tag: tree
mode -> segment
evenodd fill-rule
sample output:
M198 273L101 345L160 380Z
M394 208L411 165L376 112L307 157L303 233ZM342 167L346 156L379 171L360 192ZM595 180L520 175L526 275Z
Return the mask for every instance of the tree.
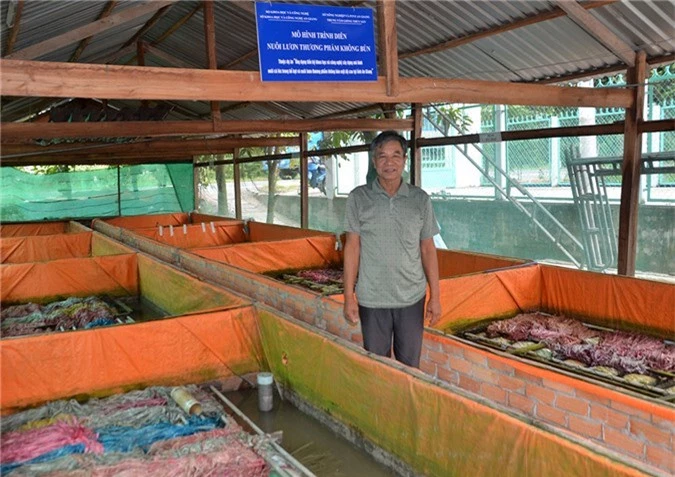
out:
M247 167L245 171L250 179L261 176L263 172L262 162L266 163L267 171L267 182L268 186L267 205L267 210L266 223L274 223L275 208L277 192L278 170L278 160L266 160L259 163L246 164ZM274 155L286 152L287 148L284 146L276 146L260 148L262 147L241 148L240 153L241 157L250 157Z

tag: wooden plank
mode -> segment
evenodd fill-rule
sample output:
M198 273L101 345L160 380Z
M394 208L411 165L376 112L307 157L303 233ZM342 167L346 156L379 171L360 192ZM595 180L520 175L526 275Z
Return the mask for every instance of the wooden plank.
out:
M231 138L176 140L157 139L118 144L120 143L107 144L98 142L90 143L60 144L49 146L42 146L23 144L2 143L0 157L4 158L17 156L62 154L71 156L97 154L141 154L186 152L190 155L215 154L222 154L224 150L228 151L234 148L286 146L298 146L298 137L273 136L275 137Z
M675 131L675 119L666 119L662 120L643 121L638 124L638 132L643 133L660 132Z
M505 25L501 25L457 38L450 39L440 43L431 46L416 50L407 52L400 52L398 56L400 60L412 57L436 52L458 47L485 38L552 19L561 17L566 15L565 11L559 8L554 8L552 11L540 13ZM609 4L616 3L617 0L607 0L603 1L586 2L582 7L585 9L591 9L601 7Z
M256 55L258 50L256 48L252 50L220 67L219 69L221 69L225 70L230 69Z
M3 160L1 167L15 167L39 165L102 165L122 165L145 164L163 163L186 162L192 161L192 156L188 156L178 153L170 155L134 156L111 156L103 159L99 158L91 159L78 156L74 157L66 156L49 156L45 157L39 156L31 157L30 160L19 159Z
M378 29L379 39L379 48L380 70L386 78L386 92L387 96L397 96L399 91L399 81L396 20L396 5L395 0L377 0Z
M102 64L110 63L114 63L120 60L124 57L128 55L136 55L136 50L137 48L135 44L133 44L116 51L116 52L97 57L92 59L91 63ZM132 56L132 59L136 57Z
M213 70L217 69L216 35L215 29L214 4L211 0L205 0L202 2L203 6L204 27L207 63L207 68ZM218 124L222 119L220 109L220 103L217 101L210 101L211 119L215 130Z
M197 12L203 8L203 4L201 3L192 10L181 18L154 41L150 44L153 46L156 46L162 42L176 31L181 27L194 16Z
M626 65L620 65L618 66L614 66L583 71L540 80L532 81L532 83L541 84L553 84L574 81L574 80L585 79L610 75L619 72L626 71ZM670 54L649 58L647 63L651 68L658 66L675 62L675 54Z
M154 47L162 42L176 31L188 21L199 11L204 7L201 3L195 7L195 8L185 15L175 23L158 38L151 43L150 46ZM125 64L129 64L134 61L135 57L133 57Z
M308 119L304 120L273 120L223 121L214 129L211 121L159 121L55 123L2 123L2 141L13 142L31 139L126 137L140 137L180 136L218 134L245 134L249 133L335 131L339 130L352 131L377 131L386 129L407 130L412 129L412 121L405 119L339 119L319 120Z
M135 44L138 40L142 40L142 37L165 15L172 6L173 5L167 5L156 12L132 37L123 44L120 50L122 50L130 46Z
M76 50L71 56L69 60L71 62L76 62L80 57L84 50L88 45L93 37L89 36L81 41ZM104 9L98 17L97 20L108 17L111 14L117 3L117 0L109 0L106 5Z
M317 116L316 119L323 119L338 118L348 116L353 116L360 115L365 113L369 113L373 114L379 111L383 111L384 109L381 104L369 104L369 105L352 108L348 110Z
M623 122L608 124L556 128L549 128L502 132L501 137L502 141L506 142L519 140L536 139L556 137L573 137L618 134L622 134L624 130ZM468 135L433 138L425 138L421 137L416 140L418 147L428 147L480 143L480 134L470 134ZM675 118L666 120L648 121L639 123L639 131L644 132L662 132L675 130ZM356 145L333 149L325 149L312 151L312 156L325 156L363 152L369 150L369 145Z
M505 142L519 140L536 139L558 137L571 137L601 135L618 134L622 134L624 129L622 123L614 123L610 124L605 124L551 128L533 129L513 131L503 131L500 135L500 139ZM468 144L481 142L481 134L469 134L460 136L429 138L421 138L417 141L421 147L452 145Z
M630 91L619 88L583 88L458 79L430 78L399 78L399 96L394 98L386 95L386 78L379 78L377 82L350 84L334 82L320 83L304 82L262 83L257 72L186 69L42 62L2 59L0 63L0 86L5 96L78 97L86 98L230 101L289 101L318 102L325 101L367 103L418 102L422 103L445 102L492 104L515 104L592 107L630 107L634 98Z
M18 59L33 59L44 55L70 45L76 42L119 26L139 17L153 12L178 0L156 0L137 6L129 7L118 13L69 31L65 33L30 46L5 57L7 58Z
M635 85L633 93L635 97L634 106L626 110L624 125L624 153L622 167L621 199L619 215L618 256L618 274L623 275L634 276L635 268L637 241L638 215L640 188L640 175L642 144L642 136L638 128L643 116L646 74L646 53L642 51L635 56L635 67L628 69L627 83Z
M301 219L301 228L308 228L309 205L309 201L308 197L309 193L308 150L308 133L301 133L299 142L300 144L300 183L301 201L300 205Z
M270 102L268 103L260 103L259 106L272 112L284 118L289 117L297 119L303 119L303 115L290 108L286 105L279 104L275 102Z
M557 0L558 6L565 11L570 19L609 50L626 64L631 67L635 65L635 54L632 46L626 43L607 27L586 10L574 0Z
M24 0L19 0L15 7L13 23L9 34L6 42L4 54L6 58L12 51L18 35L20 29L22 12L24 5ZM3 18L3 22L5 22L7 18ZM8 11L10 7L8 4Z
M421 169L422 167L421 148L419 144L419 140L422 136L422 121L423 105L419 103L412 104L413 126L413 131L411 132L410 147L410 170L411 174L410 178L410 182L414 185L421 187Z
M182 68L191 68L195 66L190 64L189 64L163 51L156 47L151 46L143 41L145 51L147 54L156 58L164 61L173 67Z

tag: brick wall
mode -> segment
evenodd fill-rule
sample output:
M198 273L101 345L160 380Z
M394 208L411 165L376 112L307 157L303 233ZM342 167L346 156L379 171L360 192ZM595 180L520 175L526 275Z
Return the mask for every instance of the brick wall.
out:
M472 392L522 415L540 421L591 441L606 449L669 473L675 473L675 409L659 404L537 366L513 357L482 349L453 338L426 331L421 362L421 370L440 380ZM188 260L181 264L195 272L341 338L362 344L361 327L351 325L342 317L342 302L277 282L260 275L206 262L202 259ZM223 273L224 269L236 270L236 273Z
M631 459L641 464L648 470L658 469L666 473L675 474L675 410L665 404L659 404L555 371L548 370L513 357L486 350L465 343L458 339L426 331L421 362L421 370L440 380L464 389L528 418L532 418L593 442L603 448ZM260 275L213 262L182 252L179 259L180 266L206 279L222 285L344 339L362 344L361 327L349 325L343 317L341 302L272 280Z
M533 365L524 360L482 349L453 338L426 331L421 362L421 370L438 379L476 394L516 412L589 440L602 447L666 473L675 474L675 409L671 407L579 379L560 372ZM323 299L315 325L333 334L357 343L363 343L359 326L351 327L342 316L341 303ZM310 321L307 316L293 315L305 321Z

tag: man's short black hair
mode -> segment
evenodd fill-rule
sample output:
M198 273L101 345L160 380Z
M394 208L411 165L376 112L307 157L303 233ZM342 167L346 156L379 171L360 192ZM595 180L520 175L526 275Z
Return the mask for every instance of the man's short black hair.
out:
M381 133L371 142L370 149L371 156L374 157L375 151L381 146L388 142L393 141L397 141L401 146L404 156L407 155L408 141L402 135L397 132L392 130L388 130Z

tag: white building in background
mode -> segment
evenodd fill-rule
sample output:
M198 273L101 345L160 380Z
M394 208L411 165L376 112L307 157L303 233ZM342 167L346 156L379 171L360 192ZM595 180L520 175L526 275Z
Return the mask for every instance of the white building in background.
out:
M428 193L438 193L446 189L479 187L481 174L457 148L452 146L425 147L422 151L422 186ZM366 151L348 155L346 159L332 157L326 161L328 171L327 184L333 183L333 189L336 195L346 195L358 185L365 184L368 168L369 155ZM466 114L471 120L472 124L464 134L480 133L480 107L466 108ZM442 137L442 134L427 121L423 120L423 134L424 138ZM480 151L471 147L467 147L466 153L479 164L483 163ZM451 130L450 135L456 135L457 131Z

